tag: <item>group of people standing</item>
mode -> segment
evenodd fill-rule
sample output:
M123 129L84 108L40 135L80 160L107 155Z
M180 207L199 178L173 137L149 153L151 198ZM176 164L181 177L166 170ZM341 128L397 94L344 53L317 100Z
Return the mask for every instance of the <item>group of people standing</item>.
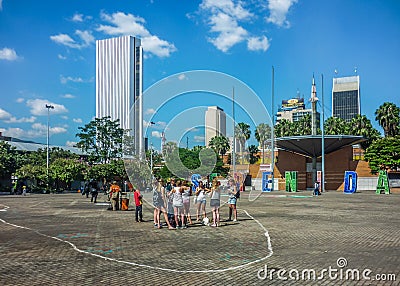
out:
M220 215L219 211L221 204L221 184L219 180L214 179L211 188L206 188L202 181L199 182L199 186L194 190L188 181L175 180L173 177L169 182L165 183L162 179L155 181L153 191L154 221L154 226L158 228L162 228L161 217L162 214L169 229L184 229L193 224L190 211L190 196L194 197L193 201L196 206L196 222L204 222L207 218L206 206L208 196L210 199L210 206L212 210L212 222L211 226L216 227L220 226ZM237 213L236 204L239 191L234 180L232 179L228 181L228 190L229 220L237 221Z

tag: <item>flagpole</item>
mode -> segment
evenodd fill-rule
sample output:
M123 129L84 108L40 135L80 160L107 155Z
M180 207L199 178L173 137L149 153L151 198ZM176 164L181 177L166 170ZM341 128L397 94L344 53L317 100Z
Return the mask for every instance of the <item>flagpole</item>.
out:
M271 101L272 101L271 105L272 105L271 109L272 117L272 121L271 134L272 132L271 142L272 158L271 165L272 181L271 190L274 191L274 176L275 156L275 141L274 126L275 122L274 109L274 66L272 66L272 97Z
M235 154L236 150L235 146L236 140L235 135L236 137L235 130L235 107L234 90L234 86L232 89L232 109L233 127L233 135L232 152L232 156L233 174L233 178L235 181L236 163L236 156Z

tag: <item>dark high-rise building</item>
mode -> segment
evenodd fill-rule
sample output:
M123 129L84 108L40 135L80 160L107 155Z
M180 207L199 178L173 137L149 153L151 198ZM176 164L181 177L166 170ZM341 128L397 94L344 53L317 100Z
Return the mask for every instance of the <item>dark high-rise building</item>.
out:
M357 114L361 114L360 105L360 83L359 76L352 76L350 77L333 78L332 99L332 116L334 117L341 118L347 122L350 122Z

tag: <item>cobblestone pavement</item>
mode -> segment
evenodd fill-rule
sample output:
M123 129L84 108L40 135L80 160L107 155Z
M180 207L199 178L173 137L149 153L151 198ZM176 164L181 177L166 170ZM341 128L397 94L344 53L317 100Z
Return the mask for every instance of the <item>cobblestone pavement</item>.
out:
M149 204L144 205L144 223L135 223L133 210L115 212L107 210L104 197L100 197L97 205L79 194L58 194L52 195L32 194L25 197L5 195L0 197L0 285L258 285L400 285L400 194L378 195L372 192L366 192L347 195L337 192L328 192L319 197L312 197L310 192L299 192L294 195L284 192L272 192L250 200L246 192L238 202L239 222L222 222L222 227L214 228L197 223L184 230L154 229L152 220L153 213ZM227 218L228 208L224 205L221 209L222 220ZM321 280L310 280L313 276L313 270ZM364 274L371 280L363 279L362 274L365 269ZM283 276L284 280L278 278L278 271ZM360 280L355 279L358 270ZM299 280L293 280L298 272Z

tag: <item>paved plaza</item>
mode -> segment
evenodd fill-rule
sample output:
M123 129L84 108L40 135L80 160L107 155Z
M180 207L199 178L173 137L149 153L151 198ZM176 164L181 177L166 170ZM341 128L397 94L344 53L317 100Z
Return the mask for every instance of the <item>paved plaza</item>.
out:
M238 204L239 222L227 222L228 206L221 207L222 227L214 228L197 223L186 229L173 230L153 228L153 209L146 203L144 209L144 223L135 223L133 207L126 211L108 211L105 196L100 196L97 204L91 204L90 200L78 193L60 194L29 194L25 196L0 195L0 285L238 285L400 285L400 194L377 195L373 192L365 192L348 195L338 192L327 192L319 197L312 197L310 192L299 192L295 194L278 191L255 197L244 192Z

